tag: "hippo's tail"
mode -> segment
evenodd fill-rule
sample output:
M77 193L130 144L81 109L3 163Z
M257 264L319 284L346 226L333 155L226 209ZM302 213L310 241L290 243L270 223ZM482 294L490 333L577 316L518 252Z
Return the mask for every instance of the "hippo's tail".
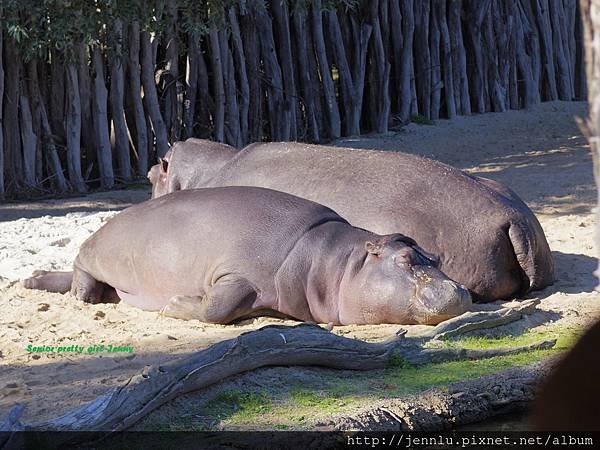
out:
M511 221L508 231L508 236L514 250L516 258L526 278L526 285L523 286L522 292L526 293L530 291L542 289L552 284L555 279L555 272L554 261L548 244L540 224L534 217L536 223L514 222Z

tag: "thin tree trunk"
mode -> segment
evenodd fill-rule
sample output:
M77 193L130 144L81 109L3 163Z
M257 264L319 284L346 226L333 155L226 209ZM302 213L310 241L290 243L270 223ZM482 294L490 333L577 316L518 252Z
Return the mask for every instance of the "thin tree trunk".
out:
M414 33L415 26L414 15L414 0L400 0L400 6L402 17L402 51L400 55L400 70L399 74L400 78L399 83L399 105L398 109L401 121L406 124L409 121L411 113L412 95L412 90L411 86L414 82L413 71L413 63L414 59L413 55Z
M59 192L66 192L68 188L67 182L64 176L60 160L55 144L47 114L47 110L41 93L39 81L37 62L33 60L28 63L29 92L34 114L39 117L40 129L38 137L41 142L42 152L46 158L48 169L48 175L55 190Z
M351 71L350 66L344 45L338 17L335 11L333 10L327 13L329 28L329 33L334 51L336 65L338 69L341 82L342 101L344 102L346 135L360 135L360 123L363 101L366 66L366 57L368 49L369 40L372 32L372 26L366 23L359 24L353 23L357 29L354 38L354 47L348 50L355 55L356 61Z
M463 115L467 115L471 114L471 105L469 91L469 83L467 69L466 55L461 22L462 0L449 0L448 23L449 27L454 74L453 73L455 96L455 103L457 107L457 113Z
M372 48L374 53L373 58L375 65L372 67L374 71L373 74L376 81L376 102L377 104L374 127L376 132L385 134L388 130L391 105L389 93L389 81L391 69L391 65L386 59L381 27L381 23L379 19L379 0L370 2L370 21L373 28L372 32L371 41Z
M297 140L297 128L296 105L297 99L296 82L294 74L294 66L292 54L288 6L286 1L274 1L269 4L273 15L274 28L276 36L275 43L277 47L282 74L284 91L284 108L289 119L290 128L289 135L289 140Z
M200 39L197 32L190 32L187 34L188 40L188 49L186 61L186 77L184 111L184 117L183 121L184 127L183 134L187 139L194 136L195 111L198 87L199 65L200 52L199 43Z
M307 136L309 141L314 142L319 142L320 138L319 127L315 102L315 96L319 94L313 92L311 79L312 73L310 69L309 58L309 48L307 44L306 33L307 35L306 11L295 11L292 17L292 21L294 33L298 66L299 82L301 97L304 106L307 125Z
M163 75L168 75L166 78L164 117L165 124L170 142L175 142L179 140L181 135L181 126L183 114L183 87L179 78L179 73L178 60L179 52L177 0L166 0L166 18L162 19L166 21L166 39L165 43L166 47L165 51L166 65Z
M259 6L256 10L257 26L258 35L260 46L261 57L264 69L264 76L267 82L267 103L269 111L270 134L270 139L276 141L287 141L290 139L291 121L291 109L288 109L285 101L284 92L283 76L280 64L277 56L273 32L272 20L263 8Z
M415 18L414 57L414 71L416 86L416 91L420 112L427 118L431 118L431 63L429 45L428 46L429 38L430 6L429 1L423 0L416 0L414 11Z
M525 46L525 26L524 21L527 20L525 12L521 9L517 2L515 14L516 40L517 46L516 51L518 66L520 77L523 81L523 106L527 109L540 102L540 93L534 73L535 67L530 56Z
M6 65L5 78L5 97L3 101L4 115L5 171L5 179L7 189L15 192L19 190L23 176L23 167L21 155L21 148L20 128L18 119L19 115L18 111L20 91L20 64L17 63L21 57L18 53L16 46L12 39L8 39L5 44L4 52L5 60L12 63Z
M144 93L144 101L146 104L153 132L156 139L156 150L159 156L164 156L168 150L169 146L166 127L160 109L154 74L155 66L155 53L153 49L154 45L151 34L147 31L143 31L141 35L141 51L142 57L141 76Z
M234 147L241 148L243 144L241 136L240 119L240 114L237 100L237 96L235 76L235 71L232 54L229 48L226 31L220 29L219 36L221 55L221 59L223 66L223 75L225 99L226 108L225 131L228 143Z
M100 180L102 187L109 188L114 185L114 174L112 160L112 152L110 142L108 115L108 94L105 83L104 72L104 63L101 51L99 47L95 47L93 53L94 83L94 106L93 111L96 130L96 135L98 142L98 160L100 176Z
M441 69L440 46L441 38L440 21L436 11L442 8L441 4L437 4L435 0L431 0L431 14L429 40L431 63L431 119L437 120L440 116L441 102L441 91L443 86Z
M223 81L224 73L222 55L220 48L219 32L216 28L212 28L209 34L210 45L211 49L211 57L214 91L215 108L213 112L215 140L221 142L225 142L225 101L224 79Z
M124 63L126 59L126 55L122 54L123 50L121 43L123 39L123 24L121 19L116 19L114 25L113 31L116 42L114 51L116 55L112 60L110 64L111 83L110 84L110 100L112 124L112 134L118 169L117 173L123 180L130 180L132 177L128 132L124 107L125 85L125 68Z
M325 100L325 104L328 118L328 137L335 140L341 136L341 126L340 115L335 93L335 90L326 51L323 33L322 12L322 5L321 0L314 0L311 6L312 30L312 36L315 48Z
M37 140L37 137L33 130L33 120L29 100L24 89L22 89L19 99L19 109L20 127L23 156L23 167L24 181L27 186L31 188L37 187L38 183L36 179Z
M147 126L142 99L141 73L140 62L140 27L139 22L133 20L128 37L129 50L128 53L128 64L131 102L133 106L133 113L135 128L135 141L133 144L137 158L137 174L144 177L149 167L149 161L148 144L149 136L147 132Z
M233 43L233 53L234 57L238 83L239 97L239 113L240 121L241 141L244 145L249 143L249 139L248 128L249 120L248 116L249 112L250 92L248 78L246 68L246 61L240 27L237 17L237 12L235 8L230 8L228 13L231 30L231 35Z
M82 176L81 167L81 108L77 70L73 64L69 64L66 69L67 105L66 124L67 136L67 166L70 183L77 192L86 192L86 187Z
M257 142L262 141L263 133L263 121L262 114L263 100L264 96L260 79L260 50L257 33L255 16L251 10L240 11L240 24L244 49L245 60L247 69L249 88L248 142Z
M444 96L446 108L446 117L453 118L457 113L457 108L455 98L455 87L453 59L452 57L450 33L447 21L447 17L446 2L444 1L434 7L434 19L440 31L441 37L441 62L443 70L443 82Z
M485 82L484 55L483 53L481 28L485 17L489 10L491 0L469 0L468 5L468 16L465 22L468 30L468 36L470 40L473 54L472 70L471 75L473 82L471 96L477 112L482 113L486 111L487 88Z
M81 143L82 167L91 166L96 160L98 152L92 113L92 81L91 81L88 49L86 43L80 43L77 48L77 54L79 93L81 108Z

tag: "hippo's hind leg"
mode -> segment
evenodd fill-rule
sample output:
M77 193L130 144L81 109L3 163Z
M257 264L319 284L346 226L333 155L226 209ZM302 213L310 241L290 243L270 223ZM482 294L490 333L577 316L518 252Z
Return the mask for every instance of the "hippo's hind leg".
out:
M71 286L71 294L75 296L78 300L88 303L96 304L102 301L115 302L114 298L116 295L113 288L106 284L97 280L82 269L75 267L73 274L73 280Z
M30 289L43 290L51 292L64 293L68 292L71 288L73 276L73 272L48 271L40 270L35 270L31 277L24 280L23 284L25 288Z
M232 276L223 276L207 292L204 296L173 296L161 312L167 316L187 320L197 319L203 322L221 324L227 324L250 313L257 294L255 288L245 279Z

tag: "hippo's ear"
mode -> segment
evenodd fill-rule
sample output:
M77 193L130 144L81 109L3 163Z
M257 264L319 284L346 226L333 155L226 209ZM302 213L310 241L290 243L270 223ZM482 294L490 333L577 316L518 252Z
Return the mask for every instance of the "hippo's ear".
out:
M168 161L164 158L159 158L160 169L161 173L162 173L166 174L168 169Z
M376 255L380 255L381 253L382 248L381 243L377 242L374 243L368 240L365 244L366 251L371 254Z
M395 233L395 234L390 235L390 242L397 241L403 242L408 244L411 245L418 245L416 241L409 237L399 233Z

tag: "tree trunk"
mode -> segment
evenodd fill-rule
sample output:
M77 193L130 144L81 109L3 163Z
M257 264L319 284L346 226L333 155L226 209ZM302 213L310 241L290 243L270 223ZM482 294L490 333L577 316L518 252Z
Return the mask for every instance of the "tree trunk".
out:
M21 58L12 39L8 39L5 44L5 61L9 61L13 63L6 65L5 78L5 97L3 102L4 114L5 176L6 188L14 192L18 191L20 187L23 175L23 167L21 155L21 149L20 128L18 120L19 115L18 110L20 90L20 64L17 63Z
M231 30L231 36L233 43L233 53L235 60L235 66L237 75L239 95L239 117L241 137L241 142L244 146L249 143L248 129L249 117L248 119L249 110L250 94L248 78L246 68L246 61L240 27L237 17L237 12L235 8L230 8L228 13Z
M47 111L41 92L40 88L37 64L36 60L31 60L28 65L29 91L34 115L39 116L40 130L38 137L41 141L42 153L46 156L48 176L54 189L61 193L67 191L68 187L54 141L54 139L48 118Z
M117 42L114 50L116 57L113 58L110 64L110 74L111 78L110 89L110 100L112 124L112 139L114 143L118 170L116 174L125 180L131 180L132 176L132 171L130 155L128 131L127 126L124 107L125 85L125 72L124 62L126 59L126 55L122 54L123 50L121 43L123 39L123 24L121 19L116 19L114 25L114 36Z
M335 93L335 89L327 56L323 34L322 11L322 5L321 0L314 0L311 6L312 30L312 36L318 63L320 76L325 98L325 103L328 119L328 137L335 140L341 136L341 126L340 115Z
M356 60L351 71L344 44L337 14L334 10L327 12L329 28L329 33L334 51L336 65L338 69L341 86L341 98L344 103L346 135L360 135L360 123L364 94L364 89L366 66L366 59L369 41L372 31L372 26L366 23L358 24L352 21L355 29L353 47L348 49L355 56Z
M67 166L70 183L77 192L86 192L86 187L82 176L81 167L81 106L79 94L79 87L77 71L73 64L68 64L66 71L67 103L66 125L67 149Z
M306 121L307 122L306 131L308 140L312 142L320 142L319 121L316 109L316 99L318 99L319 91L313 93L313 82L312 77L315 74L310 70L309 55L309 51L312 52L312 48L307 45L307 17L305 9L293 12L292 19L295 40L297 59L301 100L304 105Z
M93 53L94 85L94 97L93 102L94 106L93 110L96 133L96 137L98 141L98 160L101 186L105 188L111 188L114 184L114 176L112 160L112 151L110 141L108 115L108 93L105 85L103 56L99 47L95 47Z
M263 138L263 119L262 112L264 95L260 79L260 49L256 27L256 21L255 16L251 10L240 11L241 15L240 22L245 58L247 69L249 88L248 142L260 142Z
M223 74L225 101L226 108L225 123L225 133L227 143L237 148L241 148L243 144L241 136L240 119L240 113L238 105L235 75L235 71L232 54L229 47L226 30L219 30L219 38L221 54L221 61L223 65Z
M414 54L414 74L416 85L416 91L420 113L429 119L431 116L431 63L430 52L428 42L429 42L430 4L428 0L416 0L414 9L415 21Z
M166 23L166 38L165 43L166 47L165 52L166 65L165 69L162 73L165 78L166 85L163 94L165 99L164 112L165 110L164 119L170 143L180 140L183 111L182 95L183 97L183 87L179 78L178 58L179 54L178 23L177 0L166 0L166 16L162 18Z
M129 49L128 54L129 84L130 88L131 102L133 106L133 113L136 139L133 145L137 158L137 174L144 177L149 168L149 163L148 144L149 136L147 133L147 126L142 99L141 73L140 64L140 29L139 22L133 21L130 27L130 32L128 36Z
M436 4L435 0L432 0L431 7L431 14L429 40L431 63L431 119L436 120L440 118L441 100L441 92L443 84L442 80L440 51L441 33L440 29L441 25L438 15L436 15L436 9L438 10L442 8L441 4Z
M144 93L144 98L152 127L153 132L156 139L156 150L159 156L164 156L168 150L169 146L166 127L160 109L154 74L155 66L155 60L154 43L150 32L144 31L141 35L141 51L142 57L141 76Z
M379 0L370 2L370 22L372 27L371 46L373 53L373 59L374 63L371 67L373 71L373 77L376 81L376 106L374 120L374 128L377 133L386 133L388 130L391 104L389 93L389 81L391 69L391 65L386 59L384 45L379 17Z
M23 167L24 181L27 187L34 188L38 186L38 180L36 180L37 138L33 130L33 122L31 110L28 98L23 88L19 98L19 111L21 138L23 157Z
M283 81L284 95L284 109L288 117L290 127L289 134L289 140L297 141L297 126L296 105L297 99L296 82L294 74L294 64L292 54L292 48L290 33L289 14L287 2L283 1L271 1L270 6L273 17L274 26L276 38L275 41L278 51L278 57L281 67Z
M92 165L96 162L98 152L92 113L92 80L91 82L88 48L86 44L81 43L77 48L79 95L81 106L81 143L82 167L88 167Z
M221 142L225 142L225 103L226 103L223 77L224 73L221 49L220 44L219 32L216 28L212 28L209 34L210 45L211 49L211 59L213 79L215 108L213 112L215 140Z
M185 95L183 123L184 127L183 134L186 138L194 137L195 109L197 99L199 68L199 58L201 57L199 43L200 39L197 32L190 32L187 34L188 40L188 49L186 61L186 74Z
M448 20L451 45L452 61L454 72L453 77L455 85L454 87L455 93L455 102L458 114L465 115L471 114L471 106L469 90L469 84L467 68L466 55L462 30L461 18L462 8L462 0L449 0Z
M454 117L457 113L457 109L455 97L455 86L453 60L452 55L450 34L447 19L446 1L436 4L434 11L434 20L440 32L441 37L440 41L441 49L441 65L443 69L443 81L444 97L446 108L446 116L450 119Z

